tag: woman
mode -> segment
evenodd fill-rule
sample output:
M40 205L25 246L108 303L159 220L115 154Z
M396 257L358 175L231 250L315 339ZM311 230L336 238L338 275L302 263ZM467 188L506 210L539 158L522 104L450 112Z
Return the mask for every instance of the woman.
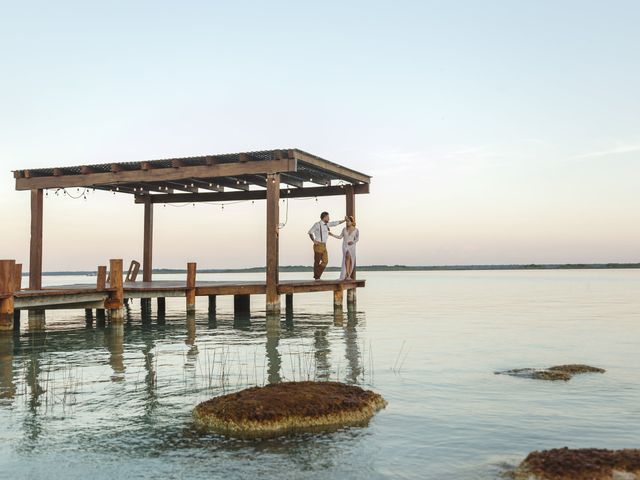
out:
M353 216L345 216L346 225L339 236L329 233L329 234L335 238L343 240L342 250L343 252L343 258L340 279L343 280L352 280L353 271L356 264L356 244L359 240L359 231L356 227L356 223Z

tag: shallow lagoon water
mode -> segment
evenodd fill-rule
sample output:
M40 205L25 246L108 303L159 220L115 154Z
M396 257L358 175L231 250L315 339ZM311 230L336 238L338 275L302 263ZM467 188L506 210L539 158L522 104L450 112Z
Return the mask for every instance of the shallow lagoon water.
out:
M494 479L533 450L565 446L619 448L640 446L640 270L572 270L568 271L362 272L368 287L359 291L356 314L333 315L331 294L297 294L293 323L283 320L279 328L265 327L262 297L254 297L251 322L234 320L231 299L219 298L216 321L208 318L206 299L199 299L195 322L186 322L183 299L168 299L166 323L142 322L138 300L132 305L130 322L121 327L85 326L84 312L50 311L45 331L29 331L25 317L19 335L0 337L0 478L39 479L189 478L320 478ZM191 408L204 399L250 385L305 378L337 379L375 389L390 402L366 427L262 441L241 441L195 432L190 423ZM497 370L522 367L542 367L565 363L585 363L607 369L605 374L575 376L570 382L542 382L493 374ZM86 277L45 277L50 284L94 281ZM199 275L200 279L253 279L261 275ZM300 278L303 274L285 274L282 278Z

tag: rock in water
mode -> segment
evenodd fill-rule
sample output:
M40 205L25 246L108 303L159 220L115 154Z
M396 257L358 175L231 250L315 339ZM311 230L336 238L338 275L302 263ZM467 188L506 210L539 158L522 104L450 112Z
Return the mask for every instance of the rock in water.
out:
M600 368L579 364L570 364L564 365L553 366L545 369L525 368L515 369L498 372L494 372L497 374L504 374L526 378L556 381L556 380L567 381L577 374L588 373L603 373L606 371Z
M531 452L511 476L518 480L640 480L640 449L607 450L603 449L572 449L564 448Z
M226 435L247 438L259 438L279 436L284 434L332 429L350 425L364 425L379 410L385 407L387 403L379 394L358 387L337 382L286 382L259 387L253 387L234 393L213 398L197 405L193 412L196 425Z

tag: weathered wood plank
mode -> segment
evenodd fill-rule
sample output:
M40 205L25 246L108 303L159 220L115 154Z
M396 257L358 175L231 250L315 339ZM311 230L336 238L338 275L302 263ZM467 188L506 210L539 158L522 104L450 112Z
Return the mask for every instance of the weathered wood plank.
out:
M143 281L147 282L152 281L153 249L153 205L149 200L144 203L144 223L143 227L144 231L143 246Z
M264 200L267 196L266 190L253 190L249 191L232 191L219 193L215 192L203 192L195 194L176 194L138 195L134 198L136 203L143 203L150 199L151 203L187 203L210 202L218 202L248 200ZM345 188L341 186L331 186L329 187L311 187L288 189L280 189L280 198L302 198L345 195ZM370 189L369 184L359 184L353 186L354 190L354 194L368 194Z
M362 173L329 161L303 151L294 148L290 153L299 161L303 162L326 171L331 172L338 177L351 182L357 182L370 183L371 177Z
M209 165L203 165L191 166L130 170L90 173L80 175L44 176L25 178L20 178L16 178L16 190L26 190L50 188L80 187L107 184L149 182L180 180L191 178L201 178L235 176L246 174L266 174L291 171L296 171L297 164L295 159L273 160L224 163Z
M42 263L43 241L43 189L36 189L31 191L31 217L30 240L30 254L29 277L29 289L40 289L42 285Z
M187 312L195 312L196 284L196 277L197 267L195 262L189 262L187 265L186 297L186 308Z

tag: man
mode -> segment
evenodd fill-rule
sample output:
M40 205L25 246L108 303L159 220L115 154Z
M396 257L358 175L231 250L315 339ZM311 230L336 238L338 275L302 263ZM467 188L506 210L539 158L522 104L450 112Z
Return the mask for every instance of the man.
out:
M308 234L313 243L314 257L314 279L319 280L328 262L328 254L326 246L326 243L329 236L329 227L337 226L346 220L331 222L328 212L322 212L320 216L321 220L313 225L309 231Z

